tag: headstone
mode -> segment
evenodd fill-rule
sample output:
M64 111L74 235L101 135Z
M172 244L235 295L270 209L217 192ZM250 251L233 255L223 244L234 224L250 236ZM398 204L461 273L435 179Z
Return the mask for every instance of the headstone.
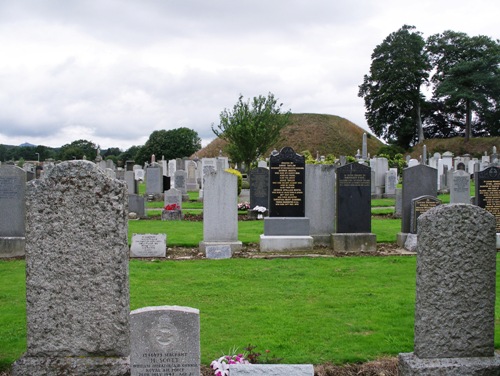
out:
M423 145L422 162L422 164L427 165L427 146L425 145Z
M158 307L146 307L135 310L130 313L131 352L130 359L131 376L154 376L158 375L181 376L200 376L200 333L199 310L190 307L170 306L160 306Z
M232 376L270 376L268 375L277 376L314 376L314 369L313 365L302 364L298 365L284 364L229 364L229 374Z
M182 195L187 195L187 172L183 170L176 170L175 174L174 175L174 188L180 191Z
M164 208L162 214L162 220L182 220L182 193L178 189L172 188L169 190L164 192Z
M205 253L205 247L212 245L219 246L222 244L226 244L230 245L233 252L240 250L242 245L241 241L238 241L238 224L237 201L237 177L233 174L223 171L217 171L205 174L204 193L203 232L203 240L200 244L200 251Z
M136 194L139 192L136 192L136 184L135 175L134 171L125 171L125 181L127 185L127 190L129 194Z
M0 165L0 172L0 258L21 256L25 256L25 200L26 172L22 169L16 166L10 165Z
M130 250L130 257L134 258L151 257L158 257L162 258L166 256L166 244L167 238L166 234L132 234L132 242Z
M362 154L361 158L366 161L368 157L367 148L367 134L365 133L363 133L362 144Z
M450 186L450 203L459 203L470 204L470 173L460 169L453 172L452 179Z
M13 375L127 375L129 371L129 301L127 223L127 189L125 183L111 179L93 163L88 161L71 161L59 164L43 179L28 184L26 194L26 275L27 353L13 365Z
M305 213L305 158L294 152L292 148L288 147L284 147L279 153L272 154L270 158L270 217L304 217Z
M495 217L475 205L453 204L439 206L430 210L419 218L418 235L415 318L414 353L399 354L399 371L402 376L413 375L500 375L500 357L494 350L496 260Z
M135 180L140 181L144 181L145 175L145 171L141 168L137 169L134 169L135 176Z
M222 244L220 245L214 245L206 246L205 252L206 254L206 258L209 259L224 259L231 258L232 256L231 246L229 245Z
M269 209L269 169L262 167L258 168L250 171L249 181L250 189L250 208L252 209L257 206L265 207L265 208Z
M267 170L268 164L267 166L267 161L263 160L259 160L258 163L258 168L266 168Z
M162 173L161 169L159 165L155 165L151 166L148 166L146 170L146 194L154 195L163 193L163 182Z
M375 188L375 194L381 196L384 192L385 180L387 171L389 170L387 158L378 157L370 159L370 165L371 169L375 172L374 182L374 186L372 186L372 189Z
M176 167L176 160L169 160L168 163L168 176L173 177L177 168Z
M418 165L419 163L417 159L410 159L408 162L408 167L413 167Z
M305 174L306 186L305 195L308 199L305 204L305 215L310 221L310 235L313 237L315 244L331 245L331 235L334 231L335 213L335 166L324 164L307 164L305 170Z
M402 200L403 202L402 195L402 188L396 188L395 201L395 209L394 216L397 218L401 218L402 216L402 207L403 205Z
M394 197L396 193L396 189L398 181L397 173L397 169L392 168L386 172L385 181L385 195L388 197Z
M336 233L371 233L371 168L358 163L351 163L344 166L337 168L337 179L336 220Z
M479 207L483 208L495 216L496 220L496 232L500 234L500 167L492 166L484 170L475 174L475 196Z
M130 213L136 213L138 217L146 217L145 198L136 194L129 194L128 196L129 210Z
M189 191L197 191L198 189L196 174L196 172L197 164L193 161L188 161L187 164L187 171L186 190Z
M441 204L441 200L437 199L436 197L430 196L422 196L412 199L411 204L411 234L417 234L417 226L418 218L423 214L429 210Z

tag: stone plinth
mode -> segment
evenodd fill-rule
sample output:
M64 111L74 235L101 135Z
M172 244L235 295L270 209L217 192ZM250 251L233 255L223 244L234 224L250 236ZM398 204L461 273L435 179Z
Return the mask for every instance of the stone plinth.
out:
M311 236L272 236L260 235L260 252L269 252L292 251L300 251L311 250L313 249L314 241Z
M331 244L334 251L343 252L376 252L376 235L372 233L359 233L355 234L349 233L336 233L331 235Z

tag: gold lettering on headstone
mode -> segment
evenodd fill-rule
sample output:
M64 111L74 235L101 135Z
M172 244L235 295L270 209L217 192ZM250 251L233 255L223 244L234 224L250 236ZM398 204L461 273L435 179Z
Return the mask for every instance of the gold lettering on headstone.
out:
M303 182L296 179L297 175L301 175L301 171L305 168L297 166L294 162L285 161L276 166L271 167L271 173L277 177L276 179L272 179L271 193L274 198L274 202L276 206L299 206L303 199Z
M484 180L479 187L479 194L482 196L484 204L484 209L494 215L496 219L496 232L500 234L500 180Z

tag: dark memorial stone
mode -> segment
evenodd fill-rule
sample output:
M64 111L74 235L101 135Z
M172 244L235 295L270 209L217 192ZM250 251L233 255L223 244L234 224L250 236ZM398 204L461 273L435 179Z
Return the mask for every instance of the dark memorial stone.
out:
M371 233L371 168L367 166L357 163L351 163L337 168L337 187L336 206L337 210L336 221L336 233Z
M411 224L411 233L416 235L417 231L417 221L420 216L429 210L441 204L441 201L435 197L431 196L421 196L412 200Z
M163 188L166 192L167 191L171 189L171 177L163 175Z
M269 209L269 170L266 168L260 167L250 171L250 208L252 209L257 206L261 206Z
M280 152L271 154L270 159L270 217L305 217L305 158L297 153L290 147L284 147Z
M480 172L475 172L475 196L477 200L477 205L494 215L496 219L496 233L500 233L500 168L498 167L492 166Z

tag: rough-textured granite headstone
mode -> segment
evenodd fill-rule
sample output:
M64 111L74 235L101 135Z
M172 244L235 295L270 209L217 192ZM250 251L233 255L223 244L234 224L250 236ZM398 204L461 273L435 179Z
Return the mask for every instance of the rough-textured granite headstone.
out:
M480 172L475 172L475 194L477 205L482 208L483 208L495 216L496 220L496 232L500 234L500 167L492 166Z
M166 234L132 234L132 241L130 251L130 257L166 257L166 244L167 238Z
M125 375L129 370L129 299L127 225L127 189L125 183L110 178L91 161L71 161L59 164L42 180L33 181L28 184L26 194L26 271L27 353L13 365L14 375Z
M309 365L303 364L299 365L281 364L235 364L229 366L229 375L232 376L281 376L314 376L314 369L313 365Z
M417 234L417 228L418 218L423 214L429 210L441 204L441 200L437 199L436 197L430 196L421 196L412 200L411 213L411 234Z
M151 166L147 168L145 173L146 177L146 194L159 194L163 193L163 184L162 171L160 165L154 165L156 166Z
M500 375L500 357L494 353L496 260L495 218L491 214L476 206L463 204L439 205L422 215L418 221L418 235L415 322L414 354L400 354L400 368L402 375Z
M130 360L131 376L155 375L184 376L200 376L200 333L199 310L190 307L168 306L160 306L158 307L147 307L135 310L130 313L130 318L131 351Z
M305 217L305 158L297 153L290 147L284 147L280 152L271 154L270 159L270 217Z
M249 179L250 191L250 208L252 209L257 206L264 207L269 210L269 169L263 167L259 167L250 171Z
M371 233L371 168L367 166L357 163L351 163L344 166L337 168L336 215L336 233Z
M459 169L454 171L452 176L452 180L450 184L450 203L462 203L466 204L470 203L470 174L463 170Z
M200 251L205 252L205 246L212 245L229 244L233 252L241 249L242 242L238 240L238 224L237 201L237 177L233 174L223 171L217 171L215 172L210 172L204 176L204 201L203 224L203 240L200 244Z
M334 231L335 211L335 166L331 165L320 164L316 165L312 164L308 164L305 169L306 189L305 194L307 198L305 206L305 215L310 221L310 234L313 238L316 244L324 244L329 245L331 242L331 235Z
M18 167L10 165L2 165L0 168L0 258L5 257L23 256L25 253L25 200L26 172L22 169Z

